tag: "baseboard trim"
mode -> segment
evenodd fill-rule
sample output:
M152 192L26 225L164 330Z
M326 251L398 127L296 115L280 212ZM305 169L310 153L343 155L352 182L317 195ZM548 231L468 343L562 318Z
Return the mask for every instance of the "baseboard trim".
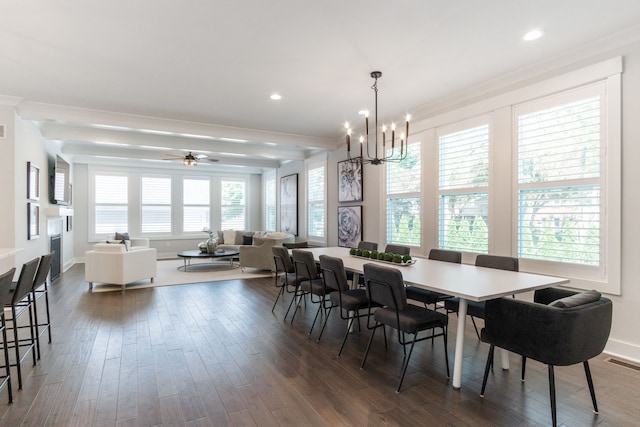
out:
M609 355L622 358L635 363L640 363L640 345L635 344L613 339L610 338L607 343L604 352Z

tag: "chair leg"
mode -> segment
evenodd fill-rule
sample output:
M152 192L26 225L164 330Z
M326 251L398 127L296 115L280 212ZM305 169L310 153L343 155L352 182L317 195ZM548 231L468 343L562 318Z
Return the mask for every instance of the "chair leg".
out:
M30 351L32 352L33 364L34 367L37 363L37 356L35 347L36 342L36 338L34 336L34 321L32 311L32 309L35 310L35 304L31 300L31 294L27 294L27 300L29 305L28 309L30 326L29 328L30 336Z
M13 402L13 397L11 381L10 368L10 362L9 355L7 338L5 316L4 318L4 312L0 314L1 320L0 318L2 330L3 348L5 364L5 381L7 382L8 402L11 403Z
M584 361L583 363L587 380L589 387L591 397L594 409L594 413L598 415L599 412L596 399L595 391L591 374L589 366L588 361Z
M488 377L489 372L491 368L492 362L494 355L495 346L492 344L490 347L486 363L484 375L480 394L481 397L484 397L484 394Z
M378 321L372 330L370 338L363 358L360 369L364 369L364 368L368 354L372 344L376 329L377 329L379 325Z
M35 332L36 347L37 355L37 359L39 360L41 359L40 346L40 342L39 335L40 337L39 328L37 311L36 298L36 294L35 289L32 289L31 294L33 298L33 316ZM35 361L34 364L35 366Z
M525 380L526 362L526 357L524 356L522 356L522 362L521 377L521 381L524 382Z
M18 380L18 389L21 390L22 388L22 376L21 369L19 343L17 323L15 306L12 306L12 319L11 319L13 326L14 343L16 364Z
M399 393L405 376L413 349L417 338L417 332L416 332L412 341L409 352L404 358L401 376L397 389L396 388L396 393ZM403 347L404 349L404 344Z
M291 301L286 312L284 317L283 320L286 320L292 306L296 300L296 299L298 292L298 288L296 287L293 292L293 296Z
M284 299L284 289L285 291L284 285L280 287L280 288L271 310L273 312L280 297L282 295Z
M309 331L308 335L311 336L313 329L316 323L317 319L320 314L321 310L323 309L323 305L324 301L322 300L317 304L319 304L318 309L315 316Z
M319 335L317 339L317 342L319 342L322 336L328 321L330 314L332 310L333 306L330 306L327 310L327 311L323 325Z
M476 324L475 319L473 316L470 316L478 339L480 339L480 336L479 331Z
M353 317L349 318L347 324L347 328L338 354L337 357L340 357L350 332L354 319Z
M557 427L557 417L556 404L555 387L554 370L553 365L548 365L549 384L550 394L550 398L552 417L552 423L553 427Z

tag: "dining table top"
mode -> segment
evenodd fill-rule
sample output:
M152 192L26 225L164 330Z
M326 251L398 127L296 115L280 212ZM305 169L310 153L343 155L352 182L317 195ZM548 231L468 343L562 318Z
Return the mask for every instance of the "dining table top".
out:
M553 286L557 286L569 283L569 279L552 276L521 272L508 271L465 264L459 264L414 257L415 263L407 265L386 262L350 255L350 248L340 247L320 247L303 249L312 252L317 261L322 254L342 258L346 270L362 274L364 264L372 262L381 264L396 268L401 272L405 283L473 301L482 301Z

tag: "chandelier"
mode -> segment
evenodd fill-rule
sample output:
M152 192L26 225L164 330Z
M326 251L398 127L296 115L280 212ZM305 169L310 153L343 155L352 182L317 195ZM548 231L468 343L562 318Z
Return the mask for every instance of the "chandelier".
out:
M365 117L365 136L359 136L360 149L360 153L359 157L352 157L351 152L351 136L352 130L347 122L345 123L346 133L347 156L350 161L355 162L369 163L373 165L378 165L384 162L399 162L406 158L408 149L408 140L410 115L406 115L405 132L401 133L399 140L399 147L396 147L396 124L392 122L390 127L391 135L389 142L391 148L388 152L387 143L387 136L388 130L386 126L378 127L378 92L377 81L382 76L382 72L378 71L374 71L369 74L375 81L371 87L374 91L375 95L375 126L374 130L375 138L371 148L369 141L369 111L362 112ZM363 157L363 148L366 144L366 158ZM379 129L382 131L381 144L379 142Z

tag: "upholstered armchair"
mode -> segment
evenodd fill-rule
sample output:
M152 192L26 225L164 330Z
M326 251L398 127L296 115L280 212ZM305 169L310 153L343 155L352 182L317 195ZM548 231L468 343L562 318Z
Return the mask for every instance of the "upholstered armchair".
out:
M266 269L271 271L275 271L275 267L272 250L272 246L281 246L286 242L290 242L294 237L290 235L287 235L281 238L261 237L253 237L253 245L243 245L239 246L239 260L241 268L253 268Z
M93 283L104 283L121 285L124 289L126 284L140 280L149 279L152 283L156 275L156 268L157 254L155 248L139 247L128 250L125 244L99 243L94 245L94 249L89 251L85 252L85 279L89 284L89 289L93 289Z
M548 365L550 396L553 426L557 425L555 391L554 366L566 366L579 363L583 363L595 413L598 412L596 398L588 360L602 353L609 336L612 319L612 302L594 291L580 293L561 289L550 288L536 291L533 302L504 298L487 301L485 308L485 326L481 332L481 339L491 345L487 360L481 392L483 397L495 347L499 347L523 356L523 381L526 358L533 359Z

